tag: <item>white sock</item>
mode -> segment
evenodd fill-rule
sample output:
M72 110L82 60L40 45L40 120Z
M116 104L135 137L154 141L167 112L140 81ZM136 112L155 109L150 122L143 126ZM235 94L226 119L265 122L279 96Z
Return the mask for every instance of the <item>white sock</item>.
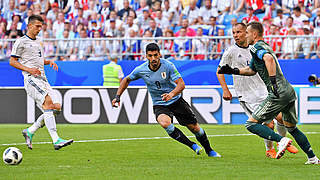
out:
M284 125L279 123L278 121L276 127L278 133L280 136L285 137L287 132L287 131Z
M40 115L36 121L32 124L33 125L29 127L28 130L31 134L33 134L40 128L41 128L44 122L43 119L44 121L44 114L43 114L41 115Z
M273 141L272 141L265 139L264 138L265 148L266 146L266 151L270 150L274 148L273 145Z
M53 114L53 111L51 110L45 110L44 114L44 118L45 124L51 137L53 142L56 142L57 141L59 137L57 133L55 118Z

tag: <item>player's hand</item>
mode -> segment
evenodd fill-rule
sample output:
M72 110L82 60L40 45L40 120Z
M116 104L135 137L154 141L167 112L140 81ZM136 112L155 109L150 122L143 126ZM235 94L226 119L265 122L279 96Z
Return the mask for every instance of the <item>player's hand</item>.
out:
M227 91L223 91L223 99L227 101L230 100L232 100L232 93L231 95L230 91L226 90Z
M240 72L238 68L232 68L227 64L222 66L221 66L218 72L218 74L234 74L238 75Z
M112 101L112 106L117 108L118 106L119 108L120 102L120 95L116 95L116 96Z
M271 89L274 95L278 98L279 98L278 89L278 87L276 81L276 76L270 76L269 79L270 77L271 85L272 83Z
M39 69L35 68L29 68L28 72L32 75L36 77L41 75L41 73Z
M163 101L168 101L173 98L173 97L172 93L165 93L161 95Z
M49 61L50 67L51 67L56 71L58 71L58 67L56 63L52 60Z

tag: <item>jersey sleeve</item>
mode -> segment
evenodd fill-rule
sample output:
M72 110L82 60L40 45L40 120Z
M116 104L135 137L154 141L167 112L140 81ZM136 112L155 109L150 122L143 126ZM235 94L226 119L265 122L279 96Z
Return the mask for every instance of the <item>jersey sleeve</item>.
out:
M219 68L220 67L227 64L231 66L232 68L232 61L233 53L232 48L228 48L223 54L223 55L219 64Z
M263 56L268 53L272 53L268 51L270 50L264 48L261 46L257 45L256 47L255 45L256 51L256 53L255 53L257 57L261 60L263 60Z
M251 69L256 72L257 72L257 71L254 65L254 61L253 58L252 58L249 65L250 69Z
M177 79L181 78L181 75L180 74L174 65L175 64L170 63L168 64L169 74L172 81L176 81Z
M24 48L23 45L20 40L16 40L16 41L13 46L11 54L12 57L16 57L19 58L23 55L22 54Z
M129 76L129 79L132 80L136 80L140 78L140 74L139 71L140 73L140 68L138 67L134 69Z

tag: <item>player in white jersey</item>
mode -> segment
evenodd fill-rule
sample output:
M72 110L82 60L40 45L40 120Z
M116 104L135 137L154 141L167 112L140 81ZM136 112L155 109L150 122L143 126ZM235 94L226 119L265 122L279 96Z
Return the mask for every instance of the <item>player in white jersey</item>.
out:
M250 117L252 113L264 99L266 99L268 92L264 83L258 74L252 76L243 76L233 75L233 79L234 87L236 93L239 101L246 114ZM228 64L232 67L237 67L242 68L248 66L250 62L252 57L246 39L246 25L242 23L237 23L232 29L235 44L228 48L223 55L218 68L217 71L218 72L221 66ZM223 100L231 100L232 96L226 84L224 74L218 74L217 72L217 77L222 87L223 91ZM273 142L265 139L266 152L266 156L271 158L275 158L277 152L275 150L273 146ZM280 113L276 118L278 122L277 128L278 132L281 136L286 136L286 130L282 122L282 118ZM288 147L288 151L293 153L297 153L299 151L292 145ZM274 124L272 120L271 122L266 125L272 129L274 129Z
M57 133L54 112L59 112L61 109L61 102L58 101L54 92L50 86L45 75L44 69L44 65L50 65L54 70L58 71L58 66L54 61L46 60L44 58L44 51L43 46L40 40L36 37L41 30L43 24L43 20L41 16L35 15L29 16L28 26L28 30L26 34L22 37L16 40L13 47L10 60L10 65L22 71L24 78L24 86L27 94L34 99L37 105L43 113L34 123L32 126L22 131L23 136L25 137L26 143L29 149L32 149L32 138L35 132L41 127L46 126L51 137L53 142L54 148L57 150L65 146L70 145L73 141L72 139L66 140L59 138Z

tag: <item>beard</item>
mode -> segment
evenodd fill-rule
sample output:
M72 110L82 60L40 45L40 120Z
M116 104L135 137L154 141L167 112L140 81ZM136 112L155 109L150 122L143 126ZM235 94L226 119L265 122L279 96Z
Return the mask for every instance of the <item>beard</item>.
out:
M254 41L249 39L247 41L248 45L253 45Z

